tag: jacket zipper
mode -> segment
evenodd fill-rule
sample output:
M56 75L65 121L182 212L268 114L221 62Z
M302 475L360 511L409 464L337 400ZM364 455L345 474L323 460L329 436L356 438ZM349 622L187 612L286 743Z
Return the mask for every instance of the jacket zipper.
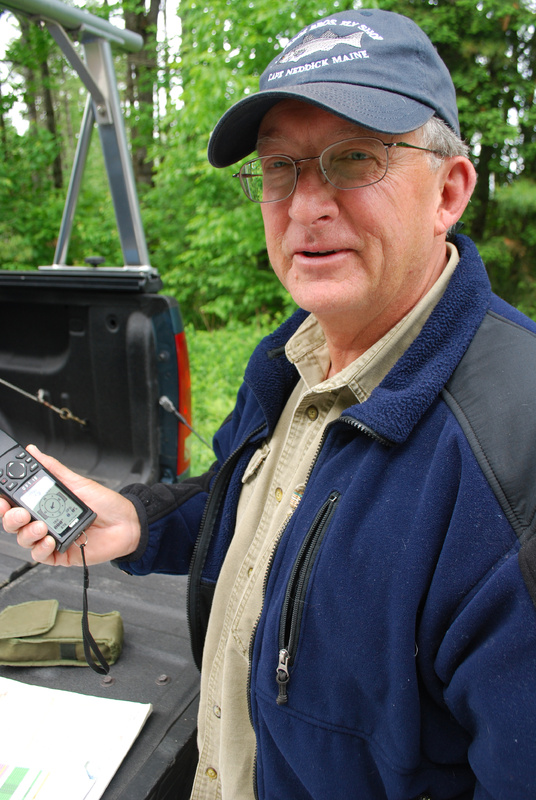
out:
M248 713L251 726L254 728L251 701L251 671L253 648L256 633L262 613L262 608L254 624L249 646L248 670L247 679L247 699ZM279 543L290 521L295 508L287 516L280 529L277 534L273 548L268 561L263 582L262 596L264 601L268 580ZM256 743L253 767L253 779L254 799L258 800L257 777L257 745Z
M339 492L333 492L318 513L308 534L304 541L291 575L284 602L280 625L278 663L276 670L276 679L278 686L277 704L282 705L288 701L288 685L290 678L290 669L296 652L304 600L316 554L340 496ZM390 441L383 437L367 426L351 417L344 415L339 419L369 437L385 445L393 445ZM329 430L337 421L333 421L325 428L318 448L306 478L307 485Z
M252 728L254 728L251 701L251 669L254 644L258 627L262 614L263 606L261 610L253 627L249 645L249 663L247 681L247 701L249 718ZM344 416L339 419L348 423L353 427L357 428L360 432L382 443L390 445L393 444L389 440L385 439L363 424L348 416ZM268 580L279 543L290 520L291 516L290 514L284 523L278 536L268 563L263 584L263 605ZM328 429L335 424L335 421L328 424L324 430L318 447L307 474L305 482L306 487L316 464L326 438ZM258 800L257 773L257 744L255 750L253 769L253 787L255 800ZM288 662L284 664L287 666Z
M352 417L343 414L339 419L343 422L355 428L360 432L384 445L392 447L395 443L375 431L368 426Z
M296 654L306 593L308 588L310 576L321 544L341 495L338 491L333 491L318 512L303 542L293 568L286 592L282 610L279 635L279 649L276 679L278 686L277 704L281 705L286 703L288 699L288 684L290 680L290 669Z
M213 526L217 516L221 501L231 477L235 462L249 441L264 428L264 423L249 434L242 442L228 457L218 472L212 489L209 494L203 513L198 534L192 554L188 579L188 593L187 616L190 634L193 643L194 626L192 619L193 610L192 591L192 585L199 584L209 545ZM384 444L392 445L392 443L363 424L348 416L341 416L340 420L351 425L370 437ZM307 484L322 448L329 428L334 425L335 421L327 426L323 433L318 447L306 478L305 485ZM196 564L201 555L200 565ZM197 659L197 654L193 654Z

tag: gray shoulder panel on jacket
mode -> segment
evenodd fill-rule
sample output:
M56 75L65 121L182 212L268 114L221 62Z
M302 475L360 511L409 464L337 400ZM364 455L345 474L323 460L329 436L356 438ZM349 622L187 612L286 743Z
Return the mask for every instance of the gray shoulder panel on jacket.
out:
M520 542L519 564L525 583L536 606L536 478L536 334L493 312L488 312L466 353L443 391L443 397L460 424L491 487Z
M536 334L492 312L488 312L462 360L444 389L443 396L462 427L481 467L503 510L522 543L536 531Z

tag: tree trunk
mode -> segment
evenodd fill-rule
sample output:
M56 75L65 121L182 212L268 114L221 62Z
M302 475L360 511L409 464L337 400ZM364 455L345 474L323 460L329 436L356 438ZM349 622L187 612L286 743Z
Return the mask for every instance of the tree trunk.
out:
M490 197L490 180L492 172L491 164L494 153L494 147L490 145L482 145L477 166L478 179L472 199L472 203L475 208L475 214L472 224L472 237L478 241L482 241L485 233Z
M52 94L50 83L50 73L46 59L41 63L42 86L46 126L51 134L55 142L59 142L55 113ZM54 187L58 189L63 188L63 181L61 151L59 145L52 166L52 174Z
M6 131L5 122L3 111L2 94L2 85L0 81L0 140L2 145L3 155L4 159L8 159L9 155L8 151Z
M129 106L130 134L135 178L140 184L152 185L154 164L152 159L148 157L148 151L153 139L155 127L155 109L158 73L157 52L157 26L160 0L151 0L148 10L142 4L131 7L125 2L123 6L125 23L126 27L142 36L144 45L140 52L129 54L127 66L127 101Z

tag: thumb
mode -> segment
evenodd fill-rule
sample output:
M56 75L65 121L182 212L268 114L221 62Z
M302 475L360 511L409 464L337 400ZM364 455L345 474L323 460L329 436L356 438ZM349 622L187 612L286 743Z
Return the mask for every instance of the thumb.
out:
M71 484L76 483L80 480L80 476L73 472L67 467L59 461L53 457L41 452L38 447L32 444L29 444L26 449L38 461L55 476L68 485Z

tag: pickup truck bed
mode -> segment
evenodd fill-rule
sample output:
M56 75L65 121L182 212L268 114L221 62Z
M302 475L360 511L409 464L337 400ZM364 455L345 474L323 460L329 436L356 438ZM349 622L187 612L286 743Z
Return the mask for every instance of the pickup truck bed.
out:
M188 473L188 427L178 420L190 420L190 381L186 343L177 301L159 293L163 283L149 260L113 64L111 45L133 53L142 47L142 37L60 0L0 0L0 8L24 14L33 22L41 20L89 92L52 265L25 272L0 272L0 426L23 445L32 442L73 468L116 490L131 482L178 481ZM197 757L195 742L198 673L191 657L185 609L186 578L157 575L133 579L108 564L90 568L89 609L96 612L120 611L125 627L124 649L107 682L87 667L0 668L0 675L45 687L153 704L153 712L104 795L106 800L187 800ZM124 261L123 266L68 266L68 247L93 128L98 128ZM58 599L61 608L82 609L82 570L36 566L0 527L0 609L34 599ZM44 403L67 409L83 423L61 418ZM177 413L166 412L159 401L164 395L170 399ZM95 265L103 260L88 252L86 262Z
M53 667L31 668L0 667L1 676L37 685L68 690L90 695L153 704L153 712L103 796L103 800L185 800L189 798L197 756L195 740L199 675L191 657L185 609L186 578L161 575L142 578L129 576L108 564L90 567L89 610L99 613L118 610L123 618L125 633L123 652L111 669L108 682L87 667ZM82 606L82 570L76 569L54 568L28 561L25 552L17 546L14 537L0 531L0 608L37 599L56 598L62 608L79 610Z

